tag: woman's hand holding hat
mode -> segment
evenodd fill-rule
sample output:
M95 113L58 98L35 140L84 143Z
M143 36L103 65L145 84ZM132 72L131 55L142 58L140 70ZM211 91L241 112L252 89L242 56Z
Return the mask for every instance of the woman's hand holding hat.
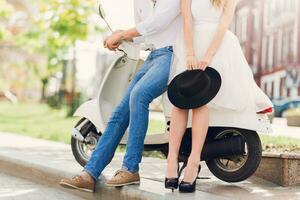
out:
M195 55L187 55L186 60L187 68L188 70L192 70L197 68L198 63L197 59Z
M198 69L205 70L211 62L213 55L213 53L211 53L207 52L202 60L198 61L197 65L198 67Z
M204 60L200 60L197 65L198 67L196 68L204 71L208 65L209 63L208 62Z
M209 56L205 56L202 60L198 61L197 60L196 56L192 55L188 55L186 59L187 61L187 69L190 70L202 70L204 71L211 61L211 57Z

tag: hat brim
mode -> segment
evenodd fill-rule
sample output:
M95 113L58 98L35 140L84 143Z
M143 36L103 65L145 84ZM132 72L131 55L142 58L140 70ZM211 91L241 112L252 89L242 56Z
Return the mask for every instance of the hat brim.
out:
M186 97L181 94L178 89L178 81L177 81L185 72L182 73L176 76L171 82L168 87L168 92L167 90L168 97L171 103L177 107L183 109L191 109L200 107L207 104L208 103L216 96L221 86L221 77L219 73L214 69L210 67L205 68L205 72L207 75L211 80L210 86L207 92L203 95L204 94L199 94L192 97Z

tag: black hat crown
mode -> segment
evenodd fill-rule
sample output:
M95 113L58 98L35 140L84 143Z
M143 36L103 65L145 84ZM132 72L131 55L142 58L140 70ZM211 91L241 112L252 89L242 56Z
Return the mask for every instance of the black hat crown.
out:
M187 71L187 73L183 76L180 77L180 79L181 85L178 87L179 91L183 96L190 97L194 96L200 93L206 93L210 86L210 80L209 78L203 70L197 70L196 74L195 71Z
M168 87L168 96L171 103L177 107L183 109L191 109L195 108L200 107L210 102L217 94L221 86L221 81L222 83L221 77L217 70L208 66L205 71L201 70L187 70L177 75L171 82Z

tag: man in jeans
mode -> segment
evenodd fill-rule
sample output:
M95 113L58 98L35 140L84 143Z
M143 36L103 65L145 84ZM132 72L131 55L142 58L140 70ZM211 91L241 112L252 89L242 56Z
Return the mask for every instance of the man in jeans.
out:
M144 143L144 139L148 128L149 104L157 97L166 91L169 74L173 56L173 48L176 38L176 34L181 26L180 15L180 0L160 0L156 2L156 0L135 0L135 17L136 27L123 31L116 32L109 37L104 42L104 46L110 50L114 50L118 47L122 40L131 40L136 37L144 35L146 43L154 46L154 49L149 55L144 64L136 74L130 84L123 98L113 113L107 125L106 129L100 139L89 161L86 165L81 175L76 176L71 179L62 179L60 185L82 190L93 192L95 187L95 183L103 170L110 162L120 141L129 126L129 133L126 147L126 151L121 170L118 170L112 178L105 183L109 186L120 186L132 184L138 184L140 181L139 172L139 164L141 161Z

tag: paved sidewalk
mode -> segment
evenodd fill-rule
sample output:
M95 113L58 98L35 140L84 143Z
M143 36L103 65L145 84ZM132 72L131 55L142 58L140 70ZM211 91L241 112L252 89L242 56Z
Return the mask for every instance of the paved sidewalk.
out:
M35 181L45 184L50 184L51 186L58 187L64 191L71 192L85 199L98 199L102 200L106 199L115 200L128 199L133 200L144 199L151 200L153 199L158 200L162 199L183 200L186 198L190 200L197 199L222 200L227 200L229 199L215 194L198 191L193 194L180 195L179 192L173 193L165 189L161 181L157 181L164 177L165 160L150 158L144 158L141 168L142 179L140 186L128 186L120 188L107 187L102 184L106 177L111 177L113 173L120 168L123 154L117 153L111 163L104 172L105 177L101 177L101 182L97 185L97 189L95 194L65 189L58 186L58 182L61 177L70 177L81 172L82 168L74 159L70 149L70 145L32 138L11 134L0 133L0 171L4 170L8 173L25 178L31 178ZM32 177L28 177L29 173Z
M173 194L169 191L164 189L163 183L166 164L165 160L154 158L143 158L140 173L143 179L139 187L132 186L128 187L123 187L121 192L127 193L133 188L139 197L145 192L150 193L154 193L164 199L184 199L188 197L187 199L207 199L211 200L218 199L224 199L221 197L226 197L229 199L256 200L283 200L300 200L300 186L284 188L271 183L262 179L256 177L252 177L245 181L238 183L227 183L220 180L213 176L203 162L200 177L207 178L198 180L197 185L198 193L191 195L184 195L177 192ZM1 158L7 158L24 162L28 161L33 168L37 166L43 166L49 171L54 171L62 176L68 176L79 173L82 168L75 161L71 153L69 145L10 134L0 133L1 138L0 143L0 165L1 163ZM117 153L111 163L104 172L104 176L109 177L118 169L120 168L123 154ZM101 186L99 193L103 192L105 187ZM43 177L51 182L51 177ZM115 190L109 194L115 194Z
M18 178L1 173L0 174L0 199L3 200L72 200L83 200L83 199L62 191L55 188L39 185L37 184L24 179Z

